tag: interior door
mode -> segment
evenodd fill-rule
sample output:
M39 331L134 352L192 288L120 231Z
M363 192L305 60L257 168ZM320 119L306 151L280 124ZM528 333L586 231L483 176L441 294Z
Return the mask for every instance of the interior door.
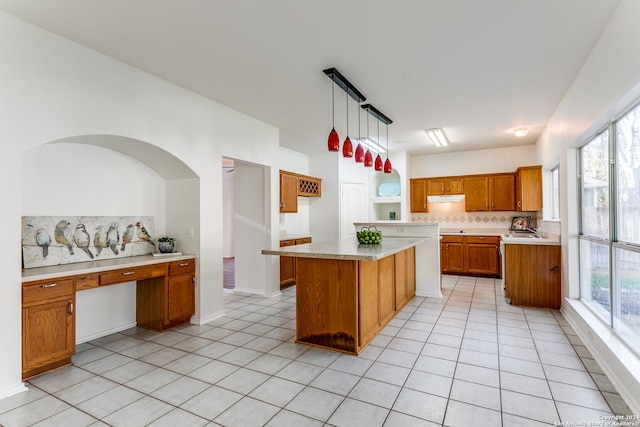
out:
M369 221L368 208L367 185L364 183L355 183L343 182L341 183L340 236L341 239L356 239L356 231L354 226L354 222L365 222Z

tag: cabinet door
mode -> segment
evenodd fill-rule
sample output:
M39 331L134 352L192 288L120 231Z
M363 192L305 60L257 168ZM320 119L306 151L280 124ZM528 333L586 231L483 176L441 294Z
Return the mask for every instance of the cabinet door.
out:
M469 212L482 211L489 211L489 180L487 176L479 176L477 177L470 177L465 179L465 211Z
M518 168L516 175L516 211L538 211L542 210L542 171L541 166L532 166L528 167Z
M561 304L561 247L550 245L507 244L505 258L505 279L506 295L510 298L513 305L519 305L546 308L559 308Z
M467 272L484 275L500 276L500 259L498 250L498 246L492 243L468 243L466 246Z
M507 175L497 175L491 177L491 211L515 211L515 175L509 174Z
M428 195L444 195L446 192L446 188L445 179L443 178L439 178L437 179L429 179L428 182Z
M282 173L280 175L280 212L285 213L293 213L297 212L298 178L294 176Z
M168 278L168 323L177 319L189 317L195 313L193 275L181 275Z
M74 297L37 305L29 306L22 309L22 342L23 346L22 355L23 373L50 365L54 365L58 362L69 360L75 351L75 334Z
M461 177L459 178L452 178L446 179L445 184L446 187L444 191L448 194L464 194L464 181Z
M418 179L411 179L410 182L410 198L411 212L428 212L427 199L427 195L426 180Z
M447 242L441 244L442 273L462 273L465 271L464 254L464 243L460 242Z

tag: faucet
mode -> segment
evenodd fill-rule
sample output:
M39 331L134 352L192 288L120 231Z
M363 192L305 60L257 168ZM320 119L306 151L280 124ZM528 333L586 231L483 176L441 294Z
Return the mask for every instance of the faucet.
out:
M542 231L540 228L536 229L531 228L527 227L525 230L530 232L535 233L536 237L541 238L542 236Z

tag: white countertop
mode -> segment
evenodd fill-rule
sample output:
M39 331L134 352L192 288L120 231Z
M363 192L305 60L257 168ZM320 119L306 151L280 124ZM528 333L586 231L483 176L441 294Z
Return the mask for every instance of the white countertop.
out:
M53 279L65 276L79 275L120 269L141 266L150 265L168 262L195 258L194 255L183 254L179 255L166 254L161 256L146 255L130 257L116 258L98 261L94 261L59 265L26 269L22 272L22 282Z
M394 238L390 237L386 238L384 236L380 244L371 245L359 244L355 239L319 242L302 245L289 246L276 249L270 249L262 250L262 254L269 255L275 255L306 258L353 260L378 260L410 248L431 239L429 238L419 237L415 238L407 237Z
M501 236L509 233L508 228L481 228L463 227L458 228L440 228L439 232L441 236L442 235L460 235L483 236Z
M515 244L538 245L553 245L560 246L561 244L558 236L543 238L538 238L531 235L514 235L517 237L511 237L507 234L502 236L501 237L504 244Z

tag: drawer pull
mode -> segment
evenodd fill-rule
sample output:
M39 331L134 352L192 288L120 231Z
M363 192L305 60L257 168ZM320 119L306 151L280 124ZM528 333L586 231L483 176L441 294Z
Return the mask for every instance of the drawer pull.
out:
M129 272L123 272L122 274L123 276L127 276L135 274L135 272L131 271Z
M554 266L554 267L550 269L550 271L555 273L556 272L559 270L559 266L555 265L557 266Z
M56 283L53 283L49 284L44 284L39 287L41 288L50 288L58 286L58 284Z
M74 305L71 301L69 304L68 315L72 315L74 311Z
M179 263L179 267L184 267L189 266L189 265L188 261L187 263Z

